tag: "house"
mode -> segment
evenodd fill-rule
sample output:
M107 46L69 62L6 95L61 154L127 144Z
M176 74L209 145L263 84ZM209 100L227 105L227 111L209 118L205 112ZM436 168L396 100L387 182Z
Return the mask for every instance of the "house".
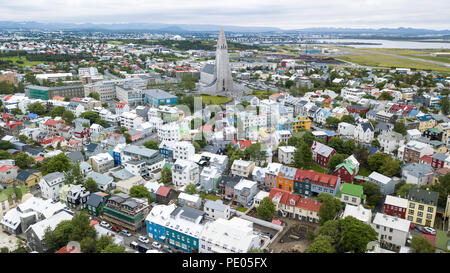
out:
M200 209L200 208L202 204L202 198L201 198L197 195L193 195L182 192L181 192L178 197L177 202L179 206L186 206L198 209Z
M346 204L345 209L342 215L342 219L346 218L347 216L351 216L366 224L370 224L372 219L372 211L369 209L365 209L363 205L359 205L355 206L354 205Z
M265 182L265 176L266 168L258 167L256 166L253 170L252 172L251 179L259 184L259 185L263 185Z
M363 187L359 185L346 183L342 183L342 187L336 197L338 198L344 203L356 206L358 206L365 203L366 195L363 194Z
M436 125L436 121L432 115L430 114L424 114L426 115L418 116L416 117L419 122L419 126L418 130L422 133L424 133L427 129L432 128Z
M372 124L373 123L367 122L363 123L361 123L356 126L354 133L354 139L359 142L366 143L370 143L373 141L374 137L374 133L375 131Z
M434 227L435 218L437 210L438 194L439 193L415 187L410 188L407 196L408 202L408 208L406 216L406 219L411 222L422 226Z
M144 95L144 103L147 104L147 103L153 105L154 107L158 107L160 105L170 105L177 104L179 99L175 96L169 93L159 89L148 89L143 91Z
M341 179L337 176L319 173L312 170L305 170L297 169L294 176L293 187L293 192L296 193L307 196L310 196L314 193L320 194L321 193L326 193L330 194L334 196L339 192L341 183Z
M402 167L402 178L406 183L410 184L414 184L420 187L424 185L431 184L434 173L433 169L430 165L426 164L416 163L410 163Z
M202 188L205 192L210 192L217 191L218 189L218 185L221 178L221 173L218 168L212 167L205 167L200 174L200 184Z
M241 178L242 177L235 176L237 177L222 175L222 177L219 183L219 193L227 200L232 200L232 199L234 195L234 187L240 182Z
M16 166L4 165L0 167L0 183L5 184L9 184L16 180L17 174L19 168Z
M127 194L130 194L130 189L134 186L143 186L146 182L141 176L137 175L124 180L118 181L116 184L116 189Z
M276 211L278 215L285 217L290 217L296 219L315 223L319 223L319 218L318 214L320 207L323 204L315 200L303 198L300 196L287 191L281 189L273 188L270 192L269 197L276 206Z
M114 224L131 231L136 231L140 229L144 223L145 216L147 215L149 206L148 205L147 200L144 200L130 197L128 194L121 193L117 194L112 194L110 198L108 198L104 207L103 208L103 219Z
M290 164L293 162L294 158L294 154L296 150L296 147L292 146L280 146L278 149L278 159L280 163L285 164Z
M156 194L156 202L160 204L167 204L172 200L176 199L176 191L172 189L165 186L160 186L157 191Z
M156 200L156 192L158 191L159 187L163 185L164 184L159 183L156 181L149 181L143 185L146 187L150 194L150 197L155 200Z
M290 167L282 165L279 171L277 178L276 188L281 189L283 189L289 191L293 191L294 185L294 177L296 173L297 169L295 168Z
M381 148L382 151L388 154L392 154L395 150L397 150L402 146L404 145L404 137L400 134L396 132L383 132L378 136L378 140L380 144Z
M403 218L401 219L406 219L406 212L408 205L408 201L407 199L391 195L386 195L386 196L383 208L383 213L384 213L391 216L398 217Z
M48 218L38 222L29 226L25 232L27 243L32 250L40 253L44 253L48 250L44 239L45 233L48 228L53 231L60 222L73 219L73 215L72 215L64 211L62 211Z
M28 188L38 185L42 177L42 173L38 170L32 169L28 169L30 170L23 170L17 175L16 180L17 183L23 185Z
M261 247L261 241L259 237L255 232L253 228L253 222L240 218L235 217L229 220L227 219L220 218L212 222L206 223L199 236L199 253L246 253L251 249L257 249Z
M440 153L436 153L430 158L432 158L431 167L435 169L437 169L444 168L444 167L448 161L447 160L448 156Z
M312 152L313 156L313 161L322 166L325 167L327 166L329 160L336 152L334 149L328 146L317 141L314 141L311 147Z
M5 215L11 210L20 204L26 201L32 197L34 196L30 193L28 193L28 189L23 186L19 186L18 189L22 194L22 198L17 198L16 193L14 187L9 187L0 191L0 220ZM8 224L10 224L14 225L14 223L12 222ZM6 231L9 229L4 229L2 230Z
M398 183L391 178L377 172L373 172L368 176L368 181L372 183L377 185L380 189L381 194L386 195L391 194L393 193L395 189L395 184Z
M407 137L406 135L407 141L415 140L419 139L422 135L420 131L416 129L409 129L411 130L407 130Z
M76 185L72 187L71 187L69 191L68 190L67 199L68 204L70 207L79 208L77 207L85 208L90 192L86 190L86 188L80 185Z
M108 171L112 168L114 167L114 161L112 156L108 153L99 153L95 155L94 155L89 158L89 162L92 167L93 171L100 173L104 173Z
M192 143L191 143L187 141L179 141L174 143L173 158L173 159L178 160L176 159L190 160L195 154L195 149Z
M90 157L102 152L102 149L100 145L96 143L91 143L86 146L85 147L85 154L86 158L90 158Z
M172 183L178 187L182 187L191 184L196 184L200 182L199 166L192 161L188 160L179 159L175 161L175 162L172 168Z
M419 163L419 159L426 155L430 155L434 154L434 150L432 146L428 144L421 142L413 140L411 140L405 145L400 147L399 150L399 157L403 158L406 164L407 163L413 163L411 162Z
M105 205L106 201L110 196L111 195L101 192L97 192L89 195L89 196L86 203L86 208L89 213L94 216L98 216L101 215L103 206Z
M408 235L411 221L400 218L380 213L376 213L376 214L371 226L376 231L378 238L379 242L386 247L396 251L399 251L401 247L405 246Z
M46 175L42 177L39 184L41 191L42 196L43 198L56 200L57 199L59 195L59 191L63 185L63 183L65 179L64 173L58 172L54 172Z
M233 195L235 201L245 207L248 207L252 205L253 199L257 192L257 182L252 181L242 178L239 183L234 186L234 190Z
M334 171L334 175L340 177L342 181L349 182L347 183L352 183L354 178L357 174L359 170L359 163L353 155L352 154L349 158L345 159L343 163L337 165Z
M90 178L92 178L97 184L100 190L106 192L104 191L108 191L114 189L116 186L114 182L114 178L108 175L95 172L92 171L88 173L85 178L86 180Z
M199 246L200 234L204 227L204 218L205 212L188 207L178 207L174 204L170 205L160 205L156 206L151 210L146 219L147 227L147 233L150 238L168 245L173 248L189 253L197 253L199 250Z
M214 201L208 199L204 204L203 210L206 214L205 216L209 218L216 219L223 218L228 220L231 216L231 207L228 205L224 204L222 200L219 199Z
M338 125L338 133L343 136L354 136L355 129L356 129L355 125L353 125L349 123L344 122L340 122Z
M248 177L250 176L255 166L255 162L242 160L234 160L233 164L231 167L231 174L235 176Z

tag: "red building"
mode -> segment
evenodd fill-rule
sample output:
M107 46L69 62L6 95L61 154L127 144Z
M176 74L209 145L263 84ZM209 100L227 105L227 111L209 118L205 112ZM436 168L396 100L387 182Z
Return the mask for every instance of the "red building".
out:
M443 154L439 153L435 153L431 158L432 158L431 165L432 168L437 169L443 168L446 160L447 158L447 156Z
M368 108L363 106L357 105L349 105L351 106L347 106L347 108L345 109L347 109L349 113L354 113L359 114L365 112L363 113L367 113L369 110Z
M326 167L330 158L335 154L336 154L336 151L332 148L326 145L316 141L314 141L311 147L311 150L313 154L313 161L314 161L318 164L324 167Z
M353 183L354 177L356 176L357 172L356 168L353 164L346 162L344 162L336 166L336 168L333 174L336 176L340 177L342 181L349 183Z
M408 200L403 198L398 197L389 195L387 195L386 198L384 205L384 213L388 215L395 216L400 217L398 218L406 219L405 217L408 204Z

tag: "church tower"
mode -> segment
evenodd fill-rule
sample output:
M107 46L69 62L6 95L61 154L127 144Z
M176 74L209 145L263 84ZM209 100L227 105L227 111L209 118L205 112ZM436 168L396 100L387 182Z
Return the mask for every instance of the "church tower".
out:
M216 53L215 75L216 83L216 91L217 93L225 91L233 91L233 81L230 68L229 61L229 57L227 49L228 49L226 40L223 28L221 28L217 44Z

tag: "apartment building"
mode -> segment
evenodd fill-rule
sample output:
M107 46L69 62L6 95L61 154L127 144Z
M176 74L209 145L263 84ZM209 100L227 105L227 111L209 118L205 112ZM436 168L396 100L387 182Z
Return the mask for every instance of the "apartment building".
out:
M188 160L179 159L177 160L176 160L172 168L172 181L175 186L180 187L191 184L195 184L199 183L200 178L199 173L199 168L197 164L192 161Z
M112 156L108 153L99 153L89 158L89 162L92 167L92 170L99 173L104 173L108 171L112 168L114 167L114 160Z
M435 217L437 211L438 193L436 192L426 190L416 187L411 187L407 196L408 202L408 208L406 216L407 220L412 222L412 223L424 226L434 227Z
M378 238L379 242L386 247L395 251L399 251L401 247L405 246L408 235L411 221L400 218L380 213L376 213L376 214L371 226L376 231Z
M239 160L235 160L234 159L233 164L231 167L231 174L234 176L249 177L251 174L255 166L255 163L251 161Z

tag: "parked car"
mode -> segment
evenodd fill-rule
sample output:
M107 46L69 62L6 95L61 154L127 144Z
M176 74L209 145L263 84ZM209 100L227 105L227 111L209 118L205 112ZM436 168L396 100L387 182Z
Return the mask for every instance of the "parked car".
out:
M424 231L423 227L417 225L416 224L415 229L420 232L424 232Z
M163 248L166 252L171 253L173 253L173 251L169 246L165 245Z
M407 239L407 243L410 244L412 240L412 235L408 235Z
M140 235L142 236L139 236L138 240L143 243L148 244L149 243L149 239L147 237Z
M110 226L110 224L105 221L101 221L100 225L105 228L109 228Z
M156 242L153 242L152 245L154 248L161 249L161 247L162 247L160 243Z
M115 225L112 225L111 228L113 231L118 232L120 231L119 227Z
M127 230L123 229L121 232L121 234L122 234L128 237L131 237L133 235Z
M423 229L425 233L431 234L434 235L436 234L436 230L430 227L424 227Z

